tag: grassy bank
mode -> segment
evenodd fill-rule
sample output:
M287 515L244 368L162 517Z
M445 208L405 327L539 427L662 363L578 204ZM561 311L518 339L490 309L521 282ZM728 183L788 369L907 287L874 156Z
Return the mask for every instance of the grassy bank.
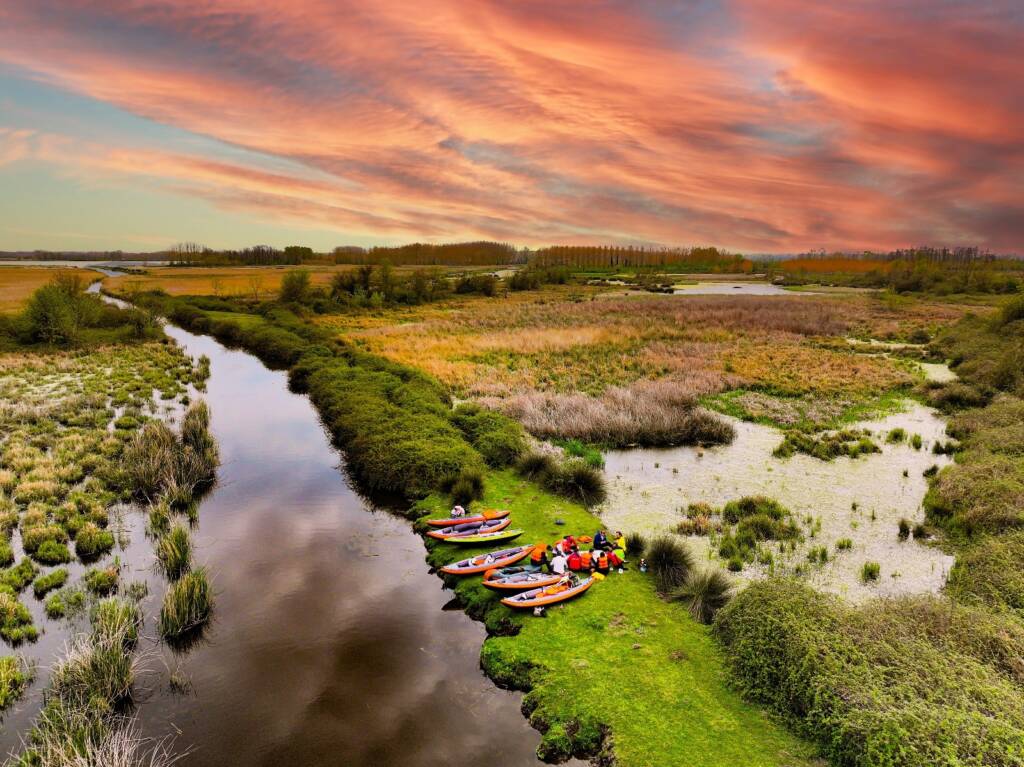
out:
M495 633L485 643L480 657L485 671L500 684L527 691L523 710L543 735L539 753L546 759L558 760L571 755L613 755L618 765L698 764L705 765L795 765L808 763L809 747L766 718L758 707L744 702L727 684L722 657L707 628L693 620L682 606L668 603L656 595L650 576L631 568L624 574L613 573L577 601L551 610L543 620L515 613L498 603L494 593L481 585L479 577L449 580L462 602ZM593 535L601 522L581 505L550 495L508 470L489 472L481 505L512 509L513 526L526 530L522 542L552 542L568 533ZM437 566L486 550L429 542L429 562ZM435 494L414 507L424 517L447 515L448 498Z

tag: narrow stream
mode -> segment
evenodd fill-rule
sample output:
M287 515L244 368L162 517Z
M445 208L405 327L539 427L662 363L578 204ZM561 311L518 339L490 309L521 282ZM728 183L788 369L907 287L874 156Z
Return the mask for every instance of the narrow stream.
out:
M138 719L144 734L157 739L173 734L176 750L188 750L188 766L250 765L497 765L520 767L539 764L534 753L540 738L520 713L520 695L498 689L480 671L478 658L485 630L459 610L444 610L452 595L426 566L423 544L405 519L372 506L348 485L336 452L308 398L288 392L286 373L268 370L253 355L225 348L214 340L168 326L166 330L191 356L208 355L212 372L205 395L222 459L216 487L203 502L193 537L196 562L210 568L217 595L214 621L200 643L179 654L150 638L141 645L147 671L138 682ZM124 516L130 543L119 553L131 571L124 580L148 580L152 594L143 602L150 636L165 584L154 571L151 544L144 538L142 513L129 509ZM60 655L65 637L51 629L38 644L42 679L5 721L0 739L5 754L18 745L36 711L49 666Z
M270 371L248 353L226 349L214 340L168 326L167 331L191 356L208 355L212 373L206 394L223 460L217 488L203 503L196 533L197 559L211 567L218 595L215 624L206 642L168 663L179 662L194 694L172 693L165 683L139 711L144 729L155 736L180 730L179 744L192 747L189 765L403 765L537 764L534 753L539 737L520 715L518 695L498 690L479 670L478 657L485 630L460 611L442 610L452 596L426 567L422 542L403 518L373 508L347 485L335 452L308 398L288 392L285 373Z

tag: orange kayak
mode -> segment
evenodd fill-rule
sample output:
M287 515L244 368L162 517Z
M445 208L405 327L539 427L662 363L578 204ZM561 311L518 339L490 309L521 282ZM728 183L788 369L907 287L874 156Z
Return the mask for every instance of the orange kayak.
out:
M427 524L433 527L448 527L453 525L469 523L482 523L489 520L502 519L509 516L510 510L488 510L483 513L471 516L461 517L452 517L445 519L438 519L428 520Z
M461 537L501 531L511 524L511 519L506 518L501 520L490 520L479 523L461 523L427 532L428 536L436 539L445 540Z
M562 575L545 573L538 571L526 571L505 576L496 574L489 578L485 574L483 585L492 589L509 591L541 588L557 584L561 579Z
M466 575L482 573L493 568L500 568L508 566L525 558L532 552L533 546L528 545L509 548L471 557L442 567L441 572L458 575Z
M594 582L594 578L588 578L573 587L559 590L552 586L531 589L502 599L502 603L513 608L527 609L539 606L544 606L561 602L571 599L585 592Z

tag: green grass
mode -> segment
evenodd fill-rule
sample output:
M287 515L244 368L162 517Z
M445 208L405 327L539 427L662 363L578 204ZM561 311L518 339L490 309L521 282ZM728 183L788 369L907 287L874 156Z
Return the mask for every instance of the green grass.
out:
M32 672L20 658L13 656L2 656L0 660L0 711L4 710L20 698L32 677Z
M230 321L236 323L244 328L249 328L259 326L266 323L265 319L259 315L238 312L224 311L207 311L205 312L211 321Z
M518 635L488 638L482 651L482 661L489 674L503 684L533 688L526 698L534 723L549 725L540 750L549 757L597 747L602 726L610 727L619 767L678 764L770 766L807 764L811 748L728 687L720 651L704 626L693 620L684 606L667 603L656 595L651 577L630 569L596 584L582 598L550 610L546 619L511 614L476 577L461 578L455 590L471 612L485 619L491 629L508 633L518 628ZM488 472L482 507L512 508L514 525L527 531L519 541L551 543L568 533L593 535L601 523L580 505L544 492L510 471ZM486 549L469 549L431 542L429 560L436 566ZM447 515L447 498L433 495L418 506L418 511L433 517Z

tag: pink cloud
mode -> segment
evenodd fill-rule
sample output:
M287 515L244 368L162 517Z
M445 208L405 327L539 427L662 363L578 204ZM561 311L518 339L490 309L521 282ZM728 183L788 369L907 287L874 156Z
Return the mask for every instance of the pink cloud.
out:
M714 242L748 250L793 250L811 247L889 247L922 241L970 241L1005 250L1022 247L1024 223L1013 224L1013 211L1024 213L1024 100L1016 44L1022 29L1009 1L984 5L868 2L838 6L799 0L738 0L701 16L666 2L500 2L489 0L269 3L246 0L187 2L21 0L0 8L0 59L37 78L163 123L297 164L298 171L272 173L241 161L109 146L93 152L106 172L155 183L232 208L335 226L342 232L435 238L494 237L527 243L586 241ZM97 160L64 151L50 161L71 166L96 166Z

